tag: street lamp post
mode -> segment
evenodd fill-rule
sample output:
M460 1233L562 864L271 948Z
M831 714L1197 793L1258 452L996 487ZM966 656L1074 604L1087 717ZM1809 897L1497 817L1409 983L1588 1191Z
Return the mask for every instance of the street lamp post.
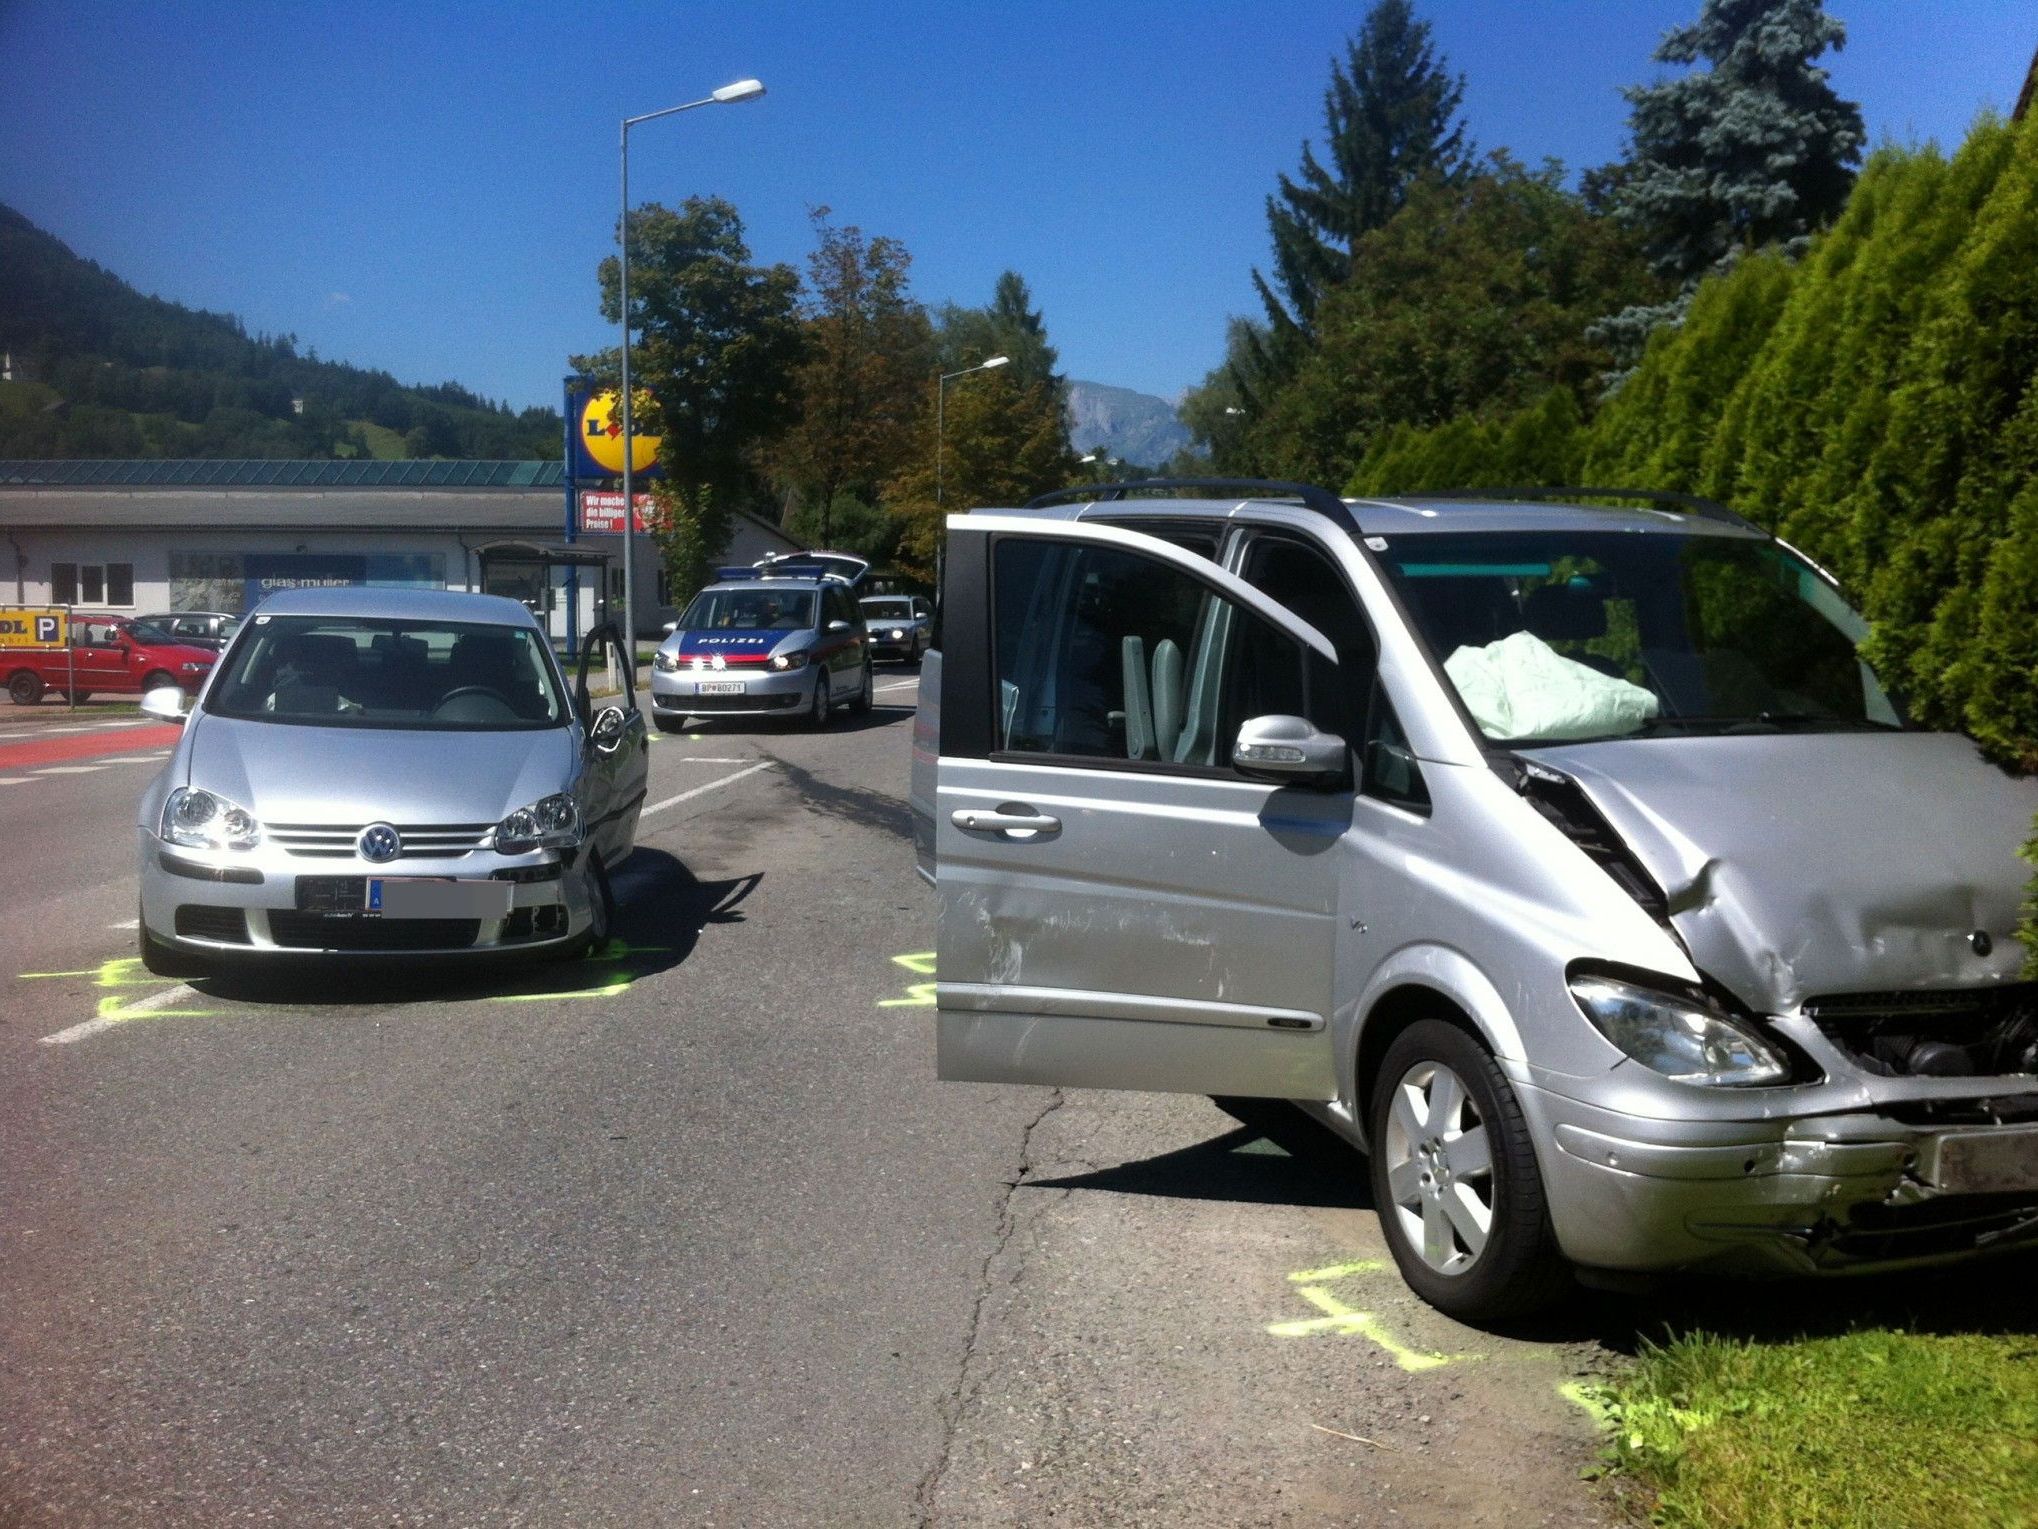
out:
M979 372L1003 367L1009 363L1009 357L998 354L976 365L939 376L937 386L937 467L936 490L937 517L942 506L943 492L945 417L945 386L948 381Z
M765 95L765 87L756 79L745 79L720 87L705 98L621 120L620 137L621 216L619 223L619 276L621 335L620 366L620 416L622 441L623 556L624 590L624 660L634 674L636 637L634 559L635 525L633 475L634 440L630 367L630 318L628 231L629 200L628 181L629 130L635 125L709 105L750 101Z

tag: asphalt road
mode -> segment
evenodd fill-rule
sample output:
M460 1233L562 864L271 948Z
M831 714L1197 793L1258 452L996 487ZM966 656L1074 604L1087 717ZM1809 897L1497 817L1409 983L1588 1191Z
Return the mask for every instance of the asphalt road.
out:
M1511 1341L1462 1329L1418 1304L1391 1272L1354 1155L1278 1109L1243 1124L1206 1100L940 1085L932 1079L933 896L913 875L905 795L912 675L882 670L877 713L819 733L727 725L657 742L640 850L616 876L623 949L540 974L182 986L147 978L133 957L132 807L163 744L140 731L61 734L92 717L8 718L0 760L0 1524L1320 1523L1579 1524L1595 1518L1576 1473L1596 1449L1591 1418L1566 1392L1595 1351L1563 1330Z

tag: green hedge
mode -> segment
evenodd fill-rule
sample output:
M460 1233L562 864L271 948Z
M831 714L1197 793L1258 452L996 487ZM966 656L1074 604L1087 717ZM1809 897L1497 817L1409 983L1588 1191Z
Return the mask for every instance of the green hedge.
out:
M1514 414L1382 434L1350 477L1349 493L1566 481L1693 491L1731 503L1836 571L1873 625L1872 654L1924 724L1968 730L1999 760L2038 769L2038 118L2016 125L1985 118L1950 160L1934 149L1883 149L1868 163L1842 216L1798 262L1759 253L1699 287L1682 327L1655 335L1637 372L1586 422L1555 395Z

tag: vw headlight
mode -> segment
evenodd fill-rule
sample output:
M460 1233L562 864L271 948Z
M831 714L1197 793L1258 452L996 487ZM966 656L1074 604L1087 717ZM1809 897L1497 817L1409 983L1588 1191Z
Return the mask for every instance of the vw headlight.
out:
M769 661L770 668L776 671L792 671L805 667L809 661L809 653L803 650L785 654L774 654Z
M655 670L667 673L676 672L680 667L680 659L677 653L661 648L654 652L652 663Z
M261 825L249 811L227 799L206 791L188 787L175 789L166 800L159 827L159 836L167 842L188 848L248 850L260 843Z
M907 635L904 629L892 629L890 633L891 640L903 640Z
M499 853L518 854L541 848L573 848L579 845L581 838L580 813L570 793L555 793L535 803L511 812L495 828L495 848Z
M1786 1082L1791 1070L1785 1054L1745 1025L1693 999L1603 976L1581 975L1570 979L1569 990L1583 1013L1606 1038L1632 1059L1676 1082L1718 1086L1756 1086Z

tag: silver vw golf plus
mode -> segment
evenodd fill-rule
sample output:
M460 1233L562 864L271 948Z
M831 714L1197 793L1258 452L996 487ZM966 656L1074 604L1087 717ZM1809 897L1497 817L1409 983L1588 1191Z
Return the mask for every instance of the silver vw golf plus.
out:
M1308 486L1211 482L1095 489L949 518L940 649L924 670L913 789L921 865L939 890L938 1067L943 1078L1292 1099L1369 1153L1372 1196L1398 1267L1422 1297L1466 1319L1496 1320L1548 1301L1568 1279L1691 1267L1824 1273L1951 1259L2038 1243L2038 997L2015 934L2038 784L1997 769L1967 737L1913 727L1867 657L1865 626L1824 571L1731 511L1668 495L1620 495L1628 509L1532 500L1347 501Z
M515 600L458 593L350 588L287 592L267 599L241 628L189 713L179 745L140 803L140 955L153 972L201 976L218 967L336 953L431 955L575 951L606 938L614 911L607 871L629 854L646 789L647 735L628 688L599 706L588 695L588 662L607 638L591 638L571 691L541 628ZM181 697L167 690L145 697L145 711L175 717Z

